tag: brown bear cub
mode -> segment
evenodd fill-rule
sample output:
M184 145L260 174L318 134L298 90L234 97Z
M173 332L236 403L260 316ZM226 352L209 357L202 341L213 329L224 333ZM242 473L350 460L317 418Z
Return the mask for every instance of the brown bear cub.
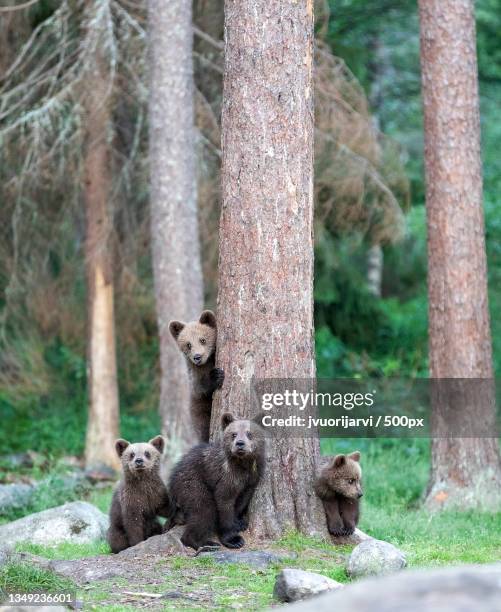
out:
M160 476L160 459L164 449L164 440L161 436L157 436L147 443L130 444L127 440L118 439L115 444L117 453L121 460L123 471L123 476L113 495L110 511L110 525L107 536L108 542L113 553L117 553L142 541L154 535L162 533L162 527L157 519L158 515L168 517L170 512L170 504L167 490Z
M334 536L347 536L353 534L359 520L359 501L363 494L361 484L360 452L357 451L348 455L338 455L334 457L326 458L321 466L315 485L315 492L323 503L327 519L328 531Z
M189 368L191 397L190 402L190 409L193 425L200 441L209 442L210 421L212 404L212 397L215 390L221 388L224 380L224 371L215 367L215 359L217 332L216 318L213 312L209 310L204 310L198 321L186 323L179 321L170 321L169 330L176 341L181 351L185 356Z
M172 498L173 516L169 524L171 527L180 516L186 527L181 539L184 545L197 549L206 546L219 546L211 538L217 535L221 543L229 548L240 548L246 543L239 532L246 530L248 526L248 507L264 470L265 458L265 446L264 431L255 420L236 420L232 414L226 413L222 416L223 438L215 443L198 445L190 450L175 466L169 480L169 490Z

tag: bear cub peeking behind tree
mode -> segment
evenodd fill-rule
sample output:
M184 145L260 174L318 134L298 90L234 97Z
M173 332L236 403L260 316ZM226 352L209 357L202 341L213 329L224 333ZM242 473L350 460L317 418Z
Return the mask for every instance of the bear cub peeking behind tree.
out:
M328 530L332 536L347 536L353 534L359 520L359 501L363 494L361 484L360 452L356 451L348 455L341 454L334 457L325 458L321 464L320 469L315 485L315 492L323 503L326 515Z
M170 513L170 504L167 490L160 476L160 459L164 449L164 440L162 436L157 436L147 443L130 444L127 440L118 439L115 444L117 454L121 459L123 475L113 495L110 511L110 526L108 532L107 539L113 553L117 553L142 541L154 535L162 533L162 527L157 519L158 515L168 517Z
M224 380L224 371L215 367L215 359L217 332L216 318L213 312L209 310L204 310L198 321L186 323L179 321L171 321L169 325L170 332L187 361L190 379L190 413L195 431L200 441L209 442L210 423L212 403L212 397L215 390L221 388Z
M183 544L197 550L204 546L219 546L212 539L216 534L223 545L229 548L240 548L246 543L239 532L246 530L248 526L248 508L253 495L263 473L265 460L265 444L264 431L260 425L262 415L252 420L237 420L230 412L222 415L223 438L216 443L200 444L189 451L175 466L169 480L169 489L172 500L173 516L167 528L179 522L186 524L185 530L181 539Z

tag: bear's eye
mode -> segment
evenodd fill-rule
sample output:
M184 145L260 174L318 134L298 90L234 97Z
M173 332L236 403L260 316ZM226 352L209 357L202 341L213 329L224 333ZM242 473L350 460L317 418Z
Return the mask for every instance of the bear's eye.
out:
M189 341L186 345L187 350L191 350L192 346L192 345Z
M355 484L356 480L354 479L350 479L349 478L348 483L351 485Z
M130 458L131 460L134 459L135 455L132 451L130 454Z
M149 459L151 458L150 452L149 451L145 451L145 453L144 453L146 458Z
M200 341L201 344L204 345L206 344L206 342L205 338L201 338Z
M232 437L234 440L237 436L237 433L235 432L233 434L232 432Z
M249 431L247 431L247 435L248 439L252 439L252 433Z

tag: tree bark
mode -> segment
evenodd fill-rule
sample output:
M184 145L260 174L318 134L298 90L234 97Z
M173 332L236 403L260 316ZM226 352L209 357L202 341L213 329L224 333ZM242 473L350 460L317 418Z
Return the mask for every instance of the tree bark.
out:
M86 217L85 263L86 269L88 314L88 328L87 332L89 413L86 441L86 466L91 467L104 466L119 468L119 461L113 444L119 433L119 409L114 322L114 295L112 234L113 220L110 208L111 162L110 140L111 136L111 94L110 76L106 62L97 46L95 56L86 77L83 101L85 113L84 194ZM93 2L88 2L88 16L93 9Z
M151 219L152 249L157 316L160 341L161 377L160 411L163 432L167 439L166 454L168 461L173 461L194 439L189 413L189 391L187 370L184 358L169 332L168 326L171 319L192 320L198 318L203 308L203 291L197 211L196 160L193 100L194 92L192 58L192 10L190 0L148 0L150 44L150 62L149 141L151 184Z
M313 323L313 82L313 1L285 3L276 0L225 0L225 69L222 119L223 145L222 182L223 200L220 227L220 242L218 312L218 365L225 370L225 383L213 406L211 435L218 436L221 412L230 411L242 416L251 416L250 386L253 378L315 379ZM318 437L300 439L275 438L268 443L266 476L255 496L253 505L259 512L251 512L251 532L258 538L276 538L292 527L306 534L326 534L325 514L313 490L314 473L319 454Z
M425 126L425 155L429 269L428 278L429 293L430 375L432 379L485 379L477 401L472 401L470 389L465 387L464 399L456 407L448 406L448 394L433 393L433 412L453 420L474 418L479 422L494 422L493 374L488 304L481 173L479 105L474 12L472 0L420 0L422 78ZM500 508L501 473L498 441L495 437L454 439L435 437L432 442L432 464L427 503L432 508L451 506L470 507L483 506ZM437 424L434 434L439 436L444 433Z

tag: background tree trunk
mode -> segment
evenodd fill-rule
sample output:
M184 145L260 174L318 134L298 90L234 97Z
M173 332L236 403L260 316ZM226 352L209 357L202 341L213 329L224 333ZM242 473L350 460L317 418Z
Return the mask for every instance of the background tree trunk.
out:
M86 217L85 259L87 284L88 316L87 342L88 346L88 376L89 414L86 441L86 463L88 467L104 466L119 468L119 461L113 444L119 433L119 408L114 321L113 249L111 242L113 219L110 209L111 161L111 120L110 116L111 100L111 82L107 64L96 44L94 60L88 71L83 101L85 110L85 129L84 194ZM93 2L88 2L88 23L93 9Z
M163 431L168 440L166 458L171 462L194 440L189 413L189 398L188 377L185 361L169 332L168 326L170 319L191 320L198 318L203 308L203 291L197 211L197 197L195 163L195 140L193 98L194 93L192 59L192 10L190 0L148 0L150 44L150 69L149 134L151 185L151 232L156 304L160 340L161 374L160 412Z
M381 124L381 113L384 102L384 91L385 79L389 78L392 67L389 61L388 54L384 48L379 34L375 34L369 38L369 45L372 55L372 59L368 64L370 84L369 102L372 115L372 121L376 135L376 139L380 140L381 133L384 128ZM372 243L367 250L367 284L370 293L379 299L382 295L382 287L384 267L384 252L380 243Z
M456 378L491 379L493 375L488 304L481 173L479 108L474 14L472 0L420 0L422 74L425 126L425 150L427 217L428 221L430 374L433 379ZM427 502L430 507L456 506L471 507L479 505L494 506L500 503L501 473L498 440L494 438L437 438L432 441L432 465ZM460 418L468 419L472 410L477 421L486 423L493 420L494 400L492 385L487 383L482 386L482 392L475 402L463 401L448 412L447 398L435 393L433 411L453 417L453 409L464 411Z
M250 386L252 378L315 379L313 323L313 82L313 2L283 3L278 0L225 0L225 70L222 120L223 142L222 186L223 198L220 233L218 316L218 364L226 373L224 387L213 409L211 436L218 436L221 413L228 410L245 417L251 411ZM276 538L287 529L295 528L306 534L326 533L324 512L313 491L314 472L319 453L318 438L289 439L281 438L269 442L266 476L253 501L259 512L252 513L251 530L257 538Z
M376 243L370 246L367 251L367 281L369 292L376 297L380 298L382 291L382 283L384 259L383 249L382 249L381 245Z

